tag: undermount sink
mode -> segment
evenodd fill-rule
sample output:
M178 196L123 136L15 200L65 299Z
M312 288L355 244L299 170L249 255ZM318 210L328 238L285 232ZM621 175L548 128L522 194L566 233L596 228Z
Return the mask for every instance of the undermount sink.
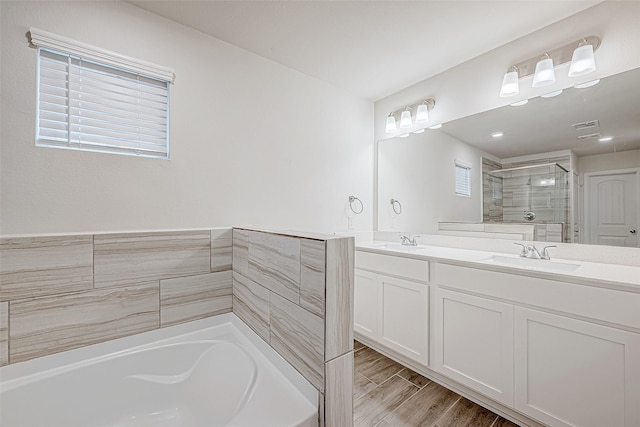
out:
M419 245L417 246L404 245L397 243L385 243L383 244L376 244L375 246L376 248L394 250L406 251L409 252L419 250L419 249L423 249L425 247Z
M563 272L570 272L575 270L581 266L579 264L538 259L533 259L521 257L513 257L494 255L485 260L493 263L537 270Z

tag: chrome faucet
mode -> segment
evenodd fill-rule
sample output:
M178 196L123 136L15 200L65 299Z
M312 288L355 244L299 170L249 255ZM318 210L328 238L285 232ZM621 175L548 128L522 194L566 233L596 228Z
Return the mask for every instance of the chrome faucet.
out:
M534 244L527 245L520 243L513 243L522 247L522 249L520 253L520 257L535 259L550 260L550 256L547 248L557 247L555 245L545 246L541 254Z
M416 235L412 237L400 234L401 243L402 245L409 246L418 246L418 244L416 240L416 238L421 236Z

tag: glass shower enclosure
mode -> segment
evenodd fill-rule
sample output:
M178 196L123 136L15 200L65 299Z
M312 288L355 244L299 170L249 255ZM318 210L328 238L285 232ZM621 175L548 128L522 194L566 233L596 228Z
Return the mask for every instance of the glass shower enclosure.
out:
M567 169L556 163L549 163L503 169L485 172L484 183L485 209L489 209L489 222L551 224L568 224L569 218L569 175Z

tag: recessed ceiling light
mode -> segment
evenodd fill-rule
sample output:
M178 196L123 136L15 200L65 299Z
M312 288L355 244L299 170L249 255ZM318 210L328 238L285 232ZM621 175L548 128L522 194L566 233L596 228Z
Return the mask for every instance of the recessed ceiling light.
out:
M527 99L523 99L525 100L519 101L508 105L516 107L519 106L525 105L530 101Z
M599 138L599 142L607 142L612 140L614 138L610 136L605 136L607 137L603 137Z
M497 131L492 133L491 132L491 136L494 138L500 138L505 134L501 131Z
M421 129L419 129L413 132L415 134L420 134L425 132L425 129L423 128Z
M442 126L442 124L436 124L436 125L429 127L429 129L436 130L436 129L440 129Z
M595 85L599 83L600 81L600 79L595 79L597 80L594 80L582 83L575 84L574 87L575 88L581 89L590 87Z
M547 98L554 97L559 95L564 91L562 89L555 91L551 92L541 95L542 98Z
M409 136L408 132L407 134L403 134L398 136L400 138L405 138Z

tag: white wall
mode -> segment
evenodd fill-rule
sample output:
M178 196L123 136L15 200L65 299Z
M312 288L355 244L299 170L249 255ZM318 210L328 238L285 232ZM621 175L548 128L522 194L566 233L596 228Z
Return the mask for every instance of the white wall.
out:
M570 87L575 83L604 77L640 67L640 49L635 48L640 44L640 26L637 21L640 16L640 1L606 1L593 7L502 46L433 77L422 81L375 103L375 139L380 140L390 137L385 132L385 121L388 114L424 98L434 98L436 102L429 125L446 122L510 104L519 100L531 98L557 89ZM601 39L601 45L596 54L597 71L579 79L571 79L566 76L569 64L557 67L556 72L557 81L554 85L541 88L531 88L532 75L520 80L520 95L501 99L499 93L503 75L513 64L589 35L598 35ZM444 33L441 42L446 43L448 39Z
M364 202L365 212L354 219L355 229L372 229L373 149L373 105L329 85L231 45L122 2L19 2L1 1L1 19L1 199L0 231L3 235L20 234L153 230L249 224L292 229L326 231L347 230L346 206L348 195L356 195ZM171 161L148 159L35 147L36 50L28 47L26 33L31 26L175 69L177 83L171 87Z
M604 154L578 157L578 169L581 174L592 172L621 169L636 168L640 167L640 150L630 150L614 153L608 153Z
M454 138L441 131L428 131L422 134L412 134L408 137L378 142L378 230L395 230L404 232L437 233L437 223L443 221L482 222L482 165L481 158L488 155L480 150ZM471 198L456 196L454 191L455 185L454 165L455 160L461 160L471 165ZM401 215L395 215L391 209L390 198L399 199L403 208Z

